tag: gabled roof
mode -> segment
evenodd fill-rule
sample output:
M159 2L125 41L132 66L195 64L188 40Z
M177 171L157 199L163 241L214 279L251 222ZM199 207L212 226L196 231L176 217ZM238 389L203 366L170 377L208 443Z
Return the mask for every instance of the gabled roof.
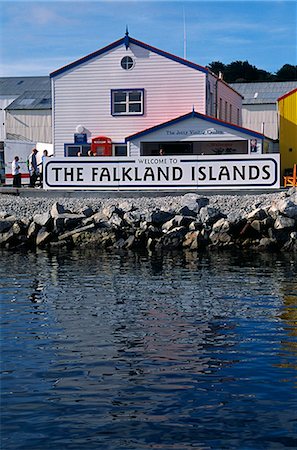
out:
M115 48L124 45L127 49L131 43L132 44L139 46L145 49L158 54L164 57L180 63L187 66L205 73L210 72L207 68L174 55L170 53L164 51L132 38L126 33L125 37L122 38L112 43L107 46L92 53L69 64L51 73L49 77L54 77L63 73L78 66L99 56Z
M286 93L277 99L279 101L280 101L291 95L296 92L297 92L297 86L296 88Z
M51 109L52 105L51 104L51 90L33 90L31 91L26 91L21 95L16 98L10 105L5 108L8 110L38 110Z
M50 80L49 76L34 76L30 77L0 77L0 96L11 95L20 95L29 90L50 90L51 88Z
M297 87L297 81L287 81L285 82L266 82L238 83L230 83L230 86L238 92L244 97L243 101L243 105L248 104L274 104L277 102L278 98Z
M186 114L165 122L139 132L129 136L124 140L127 142L133 140L145 135L152 133L165 127L167 127L183 121L194 117L200 119L204 120L208 122L223 126L227 128L235 130L248 135L256 137L260 139L264 139L265 137L264 135L249 129L238 126L215 118L192 111L192 112Z

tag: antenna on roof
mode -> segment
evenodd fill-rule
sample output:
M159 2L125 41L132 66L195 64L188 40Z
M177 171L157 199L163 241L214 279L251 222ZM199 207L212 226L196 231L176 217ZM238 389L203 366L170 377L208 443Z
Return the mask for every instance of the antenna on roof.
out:
M184 52L184 59L186 59L186 23L185 12L185 8L183 5L183 36Z
M125 35L128 36L129 35L128 26L127 24L126 26L126 30Z

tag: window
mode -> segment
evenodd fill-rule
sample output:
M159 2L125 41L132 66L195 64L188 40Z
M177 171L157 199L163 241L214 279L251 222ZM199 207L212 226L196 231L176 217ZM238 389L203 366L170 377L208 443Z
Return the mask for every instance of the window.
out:
M114 144L114 155L117 156L127 156L127 145L125 144Z
M227 117L228 111L228 105L226 100L225 102L225 121L228 121L228 115Z
M220 98L219 101L219 119L221 119L222 121L223 117L223 109L222 102L222 98Z
M229 108L229 122L232 123L232 106L230 103Z
M237 110L237 125L240 125L240 113L238 107Z
M144 89L134 90L111 90L112 100L112 115L143 115L143 105Z
M125 70L129 70L133 68L134 64L134 63L133 59L129 56L126 56L122 58L121 63L121 67Z

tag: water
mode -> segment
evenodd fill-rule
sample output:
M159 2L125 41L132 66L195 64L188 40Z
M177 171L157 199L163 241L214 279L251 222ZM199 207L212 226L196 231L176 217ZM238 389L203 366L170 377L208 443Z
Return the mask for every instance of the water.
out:
M77 252L49 254L44 252L24 254L13 254L2 251L1 255L1 360L2 392L1 443L4 450L125 449L271 449L296 448L297 399L296 394L297 344L297 256L216 253L212 255L167 254L162 257L128 253L116 254Z

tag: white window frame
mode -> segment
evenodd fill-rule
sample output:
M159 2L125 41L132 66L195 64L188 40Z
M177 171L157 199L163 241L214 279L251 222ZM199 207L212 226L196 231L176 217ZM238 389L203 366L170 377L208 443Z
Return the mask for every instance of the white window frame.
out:
M111 112L112 116L140 116L144 114L144 89L136 89L132 88L134 89L115 89L111 90ZM138 101L133 101L129 100L129 94L132 93L140 93L140 100ZM117 93L125 94L125 100L120 102L115 102L114 98ZM140 111L138 112L132 111L131 113L129 110L129 106L134 104L140 104ZM115 104L118 104L125 105L125 111L121 112L115 112Z

